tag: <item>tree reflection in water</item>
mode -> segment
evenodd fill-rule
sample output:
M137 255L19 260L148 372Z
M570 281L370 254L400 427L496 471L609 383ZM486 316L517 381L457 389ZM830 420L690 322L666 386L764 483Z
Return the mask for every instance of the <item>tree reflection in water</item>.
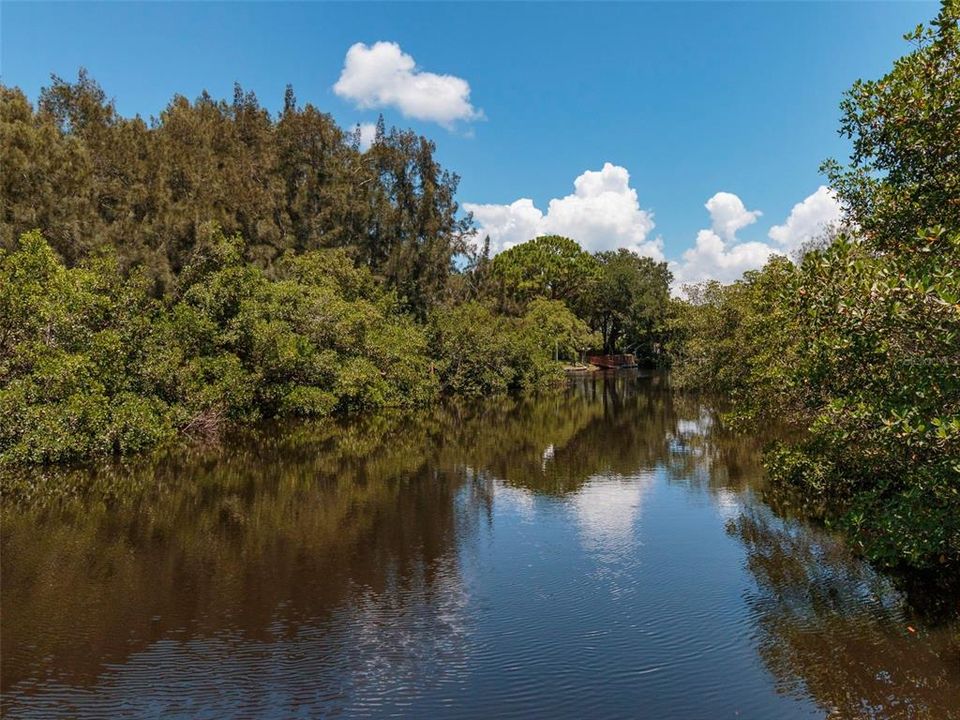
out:
M108 464L92 470L5 476L0 530L4 659L0 669L6 714L96 716L127 709L175 708L220 678L219 711L280 717L293 706L324 712L351 707L369 715L395 689L461 688L477 662L470 645L484 610L471 606L463 565L471 543L492 527L496 504L511 503L536 521L537 506L564 507L591 560L616 568L624 584L634 580L638 519L657 483L710 498L743 548L750 579L743 595L757 650L779 692L807 698L837 717L948 718L960 705L960 647L956 623L931 623L915 617L894 584L853 558L836 539L807 523L775 516L759 499L763 486L759 440L729 432L704 400L671 394L663 377L625 374L588 377L560 395L444 405L413 415L380 414L351 421L269 425L236 433L218 447L179 448L126 465ZM633 586L622 602L644 602L643 584ZM230 694L254 679L263 692ZM98 688L92 695L76 695L74 688ZM665 559L682 549L660 548ZM118 667L125 672L104 685Z
M746 548L748 566L757 586L746 598L755 616L759 635L759 651L782 691L810 695L835 718L928 718L932 720L955 716L960 709L960 638L956 625L936 623L925 624L914 613L892 581L853 558L838 538L778 519L761 506L743 512L727 526L729 532L740 539Z

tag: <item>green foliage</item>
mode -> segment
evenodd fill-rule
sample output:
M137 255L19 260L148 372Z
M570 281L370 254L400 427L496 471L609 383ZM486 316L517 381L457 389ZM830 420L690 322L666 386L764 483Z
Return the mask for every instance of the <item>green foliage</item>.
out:
M584 313L593 329L601 334L604 353L612 353L622 349L654 361L658 357L664 338L666 314L669 303L669 285L673 277L665 264L622 248L616 251L597 253L598 272L586 292Z
M710 285L693 289L690 302L676 303L671 319L676 382L686 387L721 390L734 395L741 415L785 421L799 430L798 440L769 452L767 463L774 480L797 487L828 522L844 527L866 555L881 564L931 567L960 565L960 203L960 158L956 151L960 128L960 2L946 0L932 29L920 28L908 37L918 46L878 82L858 82L844 99L842 132L855 140L850 169L830 162L827 167L855 234L840 234L824 249L808 252L797 265L779 259L731 286Z
M534 341L539 348L557 359L579 361L582 353L600 342L599 336L595 333L561 301L538 298L529 304L522 323L524 330Z
M635 353L645 360L656 362L659 358L665 336L671 274L666 265L624 249L592 255L582 249L573 239L557 236L543 236L515 246L497 255L487 266L484 253L476 267L477 285L485 290L481 295L495 298L501 310L519 316L539 300L562 302L597 334L588 338L581 328L557 327L558 335L548 341L552 344L563 345L566 357L573 357L591 345L602 346L605 354L623 350ZM544 305L539 312L547 312Z
M441 386L445 392L468 396L481 396L513 390L532 390L550 387L562 382L563 374L559 365L552 360L552 351L542 347L538 337L528 331L528 322L495 313L486 305L475 301L448 308L438 309L430 320L430 344Z
M829 160L824 166L832 185L847 206L850 217L873 246L885 250L913 240L919 228L938 226L960 229L960 155L957 151L960 131L960 1L944 0L939 14L930 27L919 26L904 38L915 45L914 51L896 61L892 71L877 81L857 81L842 101L841 134L854 141L849 168Z
M65 267L38 231L24 235L18 251L0 257L0 461L18 463L71 462L99 455L135 452L157 445L180 431L206 432L226 421L248 421L262 416L315 415L362 408L415 406L436 396L437 382L430 372L425 331L400 311L397 300L341 250L314 251L277 260L272 277L244 260L244 243L206 225L194 256L179 277L175 294L163 302L151 299L140 276L124 277L109 256L72 269Z
M826 250L806 255L789 290L793 312L805 322L796 324L798 351L794 376L802 390L797 399L809 414L809 437L799 447L830 470L817 469L808 475L826 474L821 490L852 507L842 521L856 531L857 540L870 555L889 564L904 560L915 565L960 558L960 353L960 233L938 229L921 233L897 253L875 253L866 244L841 237Z
M921 233L898 254L873 252L867 243L840 236L824 250L808 253L797 266L781 258L728 287L713 283L691 289L689 302L677 302L671 321L674 383L681 387L723 392L735 400L736 414L751 421L783 421L802 431L799 440L768 455L768 466L774 478L804 490L812 506L850 531L865 554L885 564L935 565L960 560L960 348L960 234L937 229Z
M755 417L780 415L776 404L766 406L764 399L788 392L796 351L794 326L798 321L782 303L783 289L793 276L795 267L783 257L775 257L760 271L746 273L742 279L728 286L712 281L686 287L687 300L673 300L669 314L667 347L673 362L671 381L677 388L722 392L738 402L739 412Z
M492 261L491 274L501 307L516 314L522 313L529 302L537 298L564 301L572 309L577 309L582 301L584 290L594 279L598 270L598 264L594 257L580 247L574 240L559 236L542 236L513 247L497 255Z
M203 224L213 220L229 235L237 233L245 237L244 258L267 269L287 251L302 252L326 248L350 248L356 261L386 280L406 307L422 318L432 305L446 298L454 257L463 252L471 216L460 217L454 197L459 179L436 164L433 143L409 131L382 131L373 146L364 153L330 117L310 105L300 108L289 88L283 113L274 120L252 94L236 86L232 102L214 100L205 92L193 102L177 95L152 122L120 116L99 85L82 70L75 84L54 77L34 109L19 89L0 86L0 148L4 169L0 183L0 246L13 251L19 235L38 227L69 267L78 264L89 252L103 246L115 248L121 267L142 266L151 282L160 290L169 290L203 238Z
M23 235L19 252L0 255L0 461L31 463L61 462L115 452L133 452L166 439L173 433L174 413L171 406L152 392L151 381L140 372L140 346L159 307L147 297L139 278L122 279L111 259L101 259L68 271L37 231Z
M809 479L822 474L825 493L839 497L845 510L838 518L868 555L884 563L920 566L960 563L960 337L960 157L956 151L960 127L960 2L946 0L932 26L907 35L917 49L896 62L892 71L877 82L857 82L844 100L842 132L855 140L850 169L831 164L827 168L860 238L841 237L825 251L808 254L799 268L791 299L800 324L798 375L805 380L802 402L811 410L810 438L798 448L816 464L816 471L798 476L800 484L813 486ZM775 473L780 469L775 457L770 465Z

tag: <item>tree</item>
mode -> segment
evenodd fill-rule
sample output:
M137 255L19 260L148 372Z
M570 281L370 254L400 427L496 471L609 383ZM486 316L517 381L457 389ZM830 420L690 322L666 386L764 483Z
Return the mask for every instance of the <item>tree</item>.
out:
M538 298L530 303L523 318L523 325L527 333L534 338L538 347L558 360L562 359L576 361L580 359L580 354L596 344L600 338L561 301Z
M842 132L854 140L850 166L829 162L827 168L846 213L846 227L827 245L805 253L796 266L779 259L728 288L707 287L701 303L677 308L677 380L733 393L741 414L778 419L798 429L798 440L783 444L766 456L773 480L795 485L813 510L846 530L866 556L887 566L960 568L960 230L960 65L960 1L946 0L932 28L919 28L908 36L917 46L879 81L857 82L844 99Z
M535 298L564 301L573 310L579 309L584 289L593 281L597 271L597 262L573 240L565 237L552 235L539 237L511 248L497 255L493 260L491 268L492 282L496 290L501 309L516 314L522 313L527 304Z
M916 229L938 225L955 229L960 227L960 88L960 0L944 0L937 18L928 27L920 26L904 37L915 45L914 51L896 61L890 73L875 81L857 81L843 98L840 134L853 141L853 151L847 168L832 160L823 166L847 210L849 221L857 224L863 237L878 249L885 250L916 242Z
M842 236L825 250L808 254L789 283L783 285L781 304L793 314L794 365L786 375L787 387L795 388L782 405L782 414L807 428L807 439L770 457L773 477L800 485L808 494L829 500L832 511L867 555L887 565L931 566L960 563L960 352L960 232L941 229L918 231L910 249L879 254L867 242Z
M535 390L557 385L563 381L563 373L559 364L552 360L553 349L548 350L541 345L521 320L494 312L488 305L474 300L459 305L439 308L432 314L429 327L431 356L443 390L447 393L468 396L484 396L514 390Z
M407 308L423 321L431 308L446 297L448 280L453 269L454 259L466 251L472 225L472 215L459 216L459 206L455 199L459 176L443 169L434 159L435 143L410 131L392 130L384 135L378 123L377 140L363 156L363 161L371 163L376 181L370 191L374 210L369 224L358 245L360 256L394 288Z
M844 98L841 132L855 141L850 166L826 165L856 236L841 235L827 250L807 254L782 300L801 317L797 377L804 381L804 404L812 409L811 438L793 451L784 450L771 465L777 474L841 501L842 521L866 553L883 563L923 566L960 562L960 241L960 1L946 0L931 27L920 27L906 36L916 47L878 81L857 82Z
M665 262L659 262L622 248L616 251L600 252L595 256L599 269L587 292L584 307L591 327L601 335L604 353L613 353L620 349L628 350L650 358L658 353L663 339L664 325L669 302L669 287L672 277Z
M123 271L138 265L146 271L158 296L173 287L177 273L189 262L205 222L216 222L227 234L240 233L245 239L244 258L267 270L286 252L347 247L353 258L396 288L402 303L422 320L432 305L446 299L454 259L464 252L472 221L461 213L455 198L459 178L436 163L434 143L409 131L387 130L380 119L373 148L361 154L352 134L341 129L331 116L310 105L300 108L291 87L286 89L282 113L274 119L253 94L236 85L231 101L216 100L204 91L195 101L176 95L151 123L120 116L102 88L82 69L75 83L54 77L34 110L19 90L0 87L0 148L5 172L0 187L0 243L12 251L20 234L38 228L70 267L101 246L114 247Z
M213 224L201 226L195 251L178 278L174 291L162 300L151 298L143 274L124 275L110 252L68 269L38 231L23 235L16 253L0 252L0 463L56 463L145 450L179 433L216 430L222 423L249 421L260 417L324 415L335 411L420 405L433 399L439 387L427 354L427 333L401 310L395 295L339 248L281 257L270 278L261 267L244 260L245 246L240 236L227 237Z

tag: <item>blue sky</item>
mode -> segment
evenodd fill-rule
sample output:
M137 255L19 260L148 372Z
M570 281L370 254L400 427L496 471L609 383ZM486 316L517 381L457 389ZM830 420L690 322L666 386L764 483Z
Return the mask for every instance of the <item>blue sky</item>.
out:
M728 279L774 250L788 251L818 218L832 219L830 197L822 192L788 224L792 207L814 194L824 182L817 167L829 155L844 157L848 148L836 132L841 94L855 79L878 77L909 49L901 34L936 15L936 3L553 3L339 4L303 3L25 4L0 4L0 74L4 83L21 87L33 99L52 73L72 78L85 65L125 114L157 115L175 92L193 97L206 88L215 96L230 97L234 80L255 91L267 108L279 108L286 83L293 83L298 97L332 113L344 125L373 122L381 111L389 124L412 127L436 140L440 162L462 175L459 200L475 205L498 246L510 245L528 231L568 231L593 250L625 244L675 261L684 279L712 276ZM364 42L347 82L336 92L350 47ZM459 78L469 90L445 77L417 96L424 72ZM458 108L441 108L445 90Z

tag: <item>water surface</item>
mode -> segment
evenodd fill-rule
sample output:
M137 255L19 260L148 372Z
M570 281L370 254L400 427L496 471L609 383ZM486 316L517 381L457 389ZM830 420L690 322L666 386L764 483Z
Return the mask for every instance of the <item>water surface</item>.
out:
M375 416L352 422L273 425L239 433L219 447L181 449L131 465L36 478L31 499L4 499L2 519L2 709L8 718L586 717L633 718L960 718L960 640L957 623L920 617L893 582L855 559L838 539L803 520L780 517L768 508L756 439L732 436L699 401L671 395L658 375L586 378L558 396L438 408L413 416ZM46 488L67 482L73 490L66 498Z

